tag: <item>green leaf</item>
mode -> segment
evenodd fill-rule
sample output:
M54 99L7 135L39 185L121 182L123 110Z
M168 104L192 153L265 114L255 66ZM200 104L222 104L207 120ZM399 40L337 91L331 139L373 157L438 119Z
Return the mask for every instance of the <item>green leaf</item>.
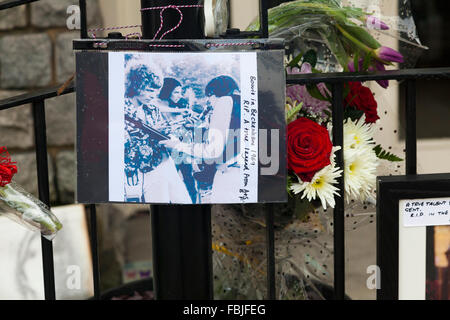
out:
M352 36L366 45L372 49L377 49L381 47L381 45L367 30L362 27L360 27L357 25L348 20L344 23L345 24L339 25Z
M303 105L303 101L302 103L300 103L286 113L286 119L287 123L294 121L298 114L301 110Z
M346 51L342 43L341 38L338 37L336 32L331 32L325 28L323 29L317 30L318 32L326 43L331 52L332 52L338 61L341 66L345 69L347 65L349 60L349 56Z
M395 155L391 153L384 150L381 146L382 145L378 145L372 150L374 150L376 154L379 159L386 160L392 162L400 162L404 160Z
M351 107L347 107L344 112L344 119L348 119L349 118L353 121L358 120L364 115L364 111L355 109L356 108Z
M299 67L299 64L303 56L303 54L301 53L295 57L288 65L288 67L294 68L292 67Z
M320 91L315 84L310 84L312 85L306 85L307 90L308 92L313 98L324 101L330 101L330 98L324 97Z
M372 52L371 52L367 54L366 53L363 64L363 68L362 71L367 71L372 60Z
M303 62L308 62L311 66L313 68L316 66L317 62L317 55L315 51L316 50L308 50L303 57Z
M310 202L305 199L301 199L300 197L296 197L294 215L295 213L296 218L303 222L307 221L308 214L311 212L315 209L311 202Z

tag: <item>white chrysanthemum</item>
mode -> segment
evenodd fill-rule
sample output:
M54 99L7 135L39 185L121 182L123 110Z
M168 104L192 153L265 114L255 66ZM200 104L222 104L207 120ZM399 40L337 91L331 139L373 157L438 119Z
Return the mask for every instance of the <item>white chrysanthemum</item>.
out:
M376 171L378 164L378 159L373 149L375 143L373 139L374 130L372 124L365 124L365 116L356 121L348 120L344 123L344 151L345 173L345 189L347 197L347 201L354 200L358 200L365 201L371 194L376 185Z
M334 166L334 152L340 148L333 148L332 164L327 166L315 174L311 182L304 182L299 178L299 183L292 183L291 190L296 194L303 193L302 198L303 200L306 197L309 202L318 198L319 198L324 209L326 209L327 205L334 208L335 202L334 195L338 195L338 188L334 186L337 182L337 178L341 176L342 172L339 168Z
M374 127L370 124L365 124L365 114L359 120L353 121L349 118L344 124L344 149L345 153L348 149L357 149L364 148L368 147L373 148L374 144L375 143L373 139L374 131Z
M347 197L347 201L354 200L366 201L370 197L372 192L376 186L376 171L378 163L378 159L373 149L369 147L355 149L349 148L344 150L345 172L345 189Z

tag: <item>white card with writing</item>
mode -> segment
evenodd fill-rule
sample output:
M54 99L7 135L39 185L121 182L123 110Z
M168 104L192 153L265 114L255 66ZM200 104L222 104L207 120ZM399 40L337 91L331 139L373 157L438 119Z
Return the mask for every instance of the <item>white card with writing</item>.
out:
M406 227L439 226L442 225L450 225L450 198L439 198L435 199L423 199L401 200L399 204L400 211L403 215L403 225Z

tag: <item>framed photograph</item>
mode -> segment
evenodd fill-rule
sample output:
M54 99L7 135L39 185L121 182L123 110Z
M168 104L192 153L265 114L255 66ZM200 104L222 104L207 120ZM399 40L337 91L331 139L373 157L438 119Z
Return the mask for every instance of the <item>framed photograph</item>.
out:
M285 187L286 172L285 137L283 50L248 50L244 51L190 52L137 52L131 51L77 52L77 94L78 114L77 125L78 175L77 201L81 203L97 203L108 202L162 204L195 204L285 202L287 198Z
M377 291L377 299L382 300L450 300L450 174L434 174L432 175L402 176L379 177L377 193L377 264L380 269L379 287Z

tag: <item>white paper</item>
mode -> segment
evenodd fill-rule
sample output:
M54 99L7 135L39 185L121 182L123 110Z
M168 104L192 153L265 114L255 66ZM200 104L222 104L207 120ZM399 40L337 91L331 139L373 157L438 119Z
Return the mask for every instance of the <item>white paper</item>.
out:
M403 226L408 227L435 226L446 225L450 225L450 198L437 198L435 199L423 199L401 200L399 205L403 218Z
M242 132L241 147L241 164L240 168L241 180L241 186L239 198L239 202L246 203L254 203L258 201L258 147L259 143L258 138L258 90L256 53L247 53L241 57L241 85L242 89L241 98L241 128Z
M403 226L406 220L402 210L400 208L399 213L399 268L398 272L399 278L399 300L426 300L426 227L406 228Z
M109 52L109 200L113 202L161 203L170 204L243 203L258 203L258 171L259 167L258 150L258 86L257 53L253 52L132 53ZM240 139L240 152L230 154L225 163L216 160L225 154L229 147L229 132L235 132ZM161 141L167 141L169 137L184 144L185 150L175 147L161 148ZM179 134L180 130L185 133L185 123L193 120L197 121L186 142ZM163 97L167 87L172 98L178 89L178 102ZM187 156L186 148L192 148L192 154L184 160L178 161L174 150L183 157ZM191 112L183 119L173 110L182 110ZM225 139L221 146L213 136L218 133ZM213 161L214 168L203 165L202 161ZM168 79L177 85L165 86ZM218 147L216 152L211 152L211 146ZM206 116L200 119L206 110ZM162 154L162 160L157 157Z

